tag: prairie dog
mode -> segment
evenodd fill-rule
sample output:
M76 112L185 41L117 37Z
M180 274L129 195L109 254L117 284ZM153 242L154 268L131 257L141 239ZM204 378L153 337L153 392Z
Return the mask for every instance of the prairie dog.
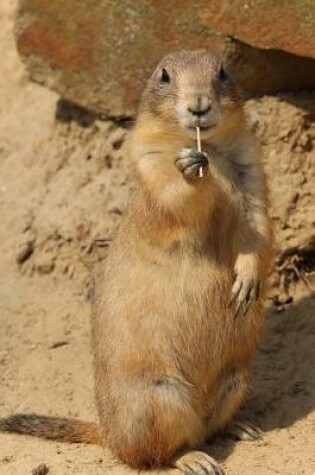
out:
M131 135L130 156L133 161L138 185L128 213L124 219L104 265L103 276L96 284L92 324L96 399L101 425L34 416L16 415L0 421L0 429L65 440L105 444L118 459L136 468L170 465L190 474L222 474L222 470L212 457L195 449L228 424L246 396L251 361L260 339L264 324L262 301L266 274L270 258L270 230L267 216L264 179L255 143L247 127L242 104L236 88L227 75L219 59L206 50L174 52L164 57L153 73L143 94L135 127ZM202 152L196 152L196 125L201 129ZM199 177L200 166L204 177Z

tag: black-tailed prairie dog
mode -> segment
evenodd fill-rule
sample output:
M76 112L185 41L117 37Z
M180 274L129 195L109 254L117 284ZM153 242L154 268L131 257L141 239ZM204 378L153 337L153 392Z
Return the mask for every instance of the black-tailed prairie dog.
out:
M106 444L118 459L137 468L171 465L190 475L219 474L223 471L214 459L197 449L202 443L228 424L246 396L251 360L260 340L264 324L262 298L270 254L270 232L266 209L265 185L258 152L252 136L247 127L242 104L235 86L226 73L219 59L206 50L174 52L164 57L153 73L143 94L135 126L130 139L130 156L134 163L137 185L129 211L123 220L117 237L104 264L103 277L96 282L92 326L92 343L94 355L96 401L101 425L70 420L31 415L16 415L0 421L1 429L63 440ZM196 127L200 127L202 152L197 152Z

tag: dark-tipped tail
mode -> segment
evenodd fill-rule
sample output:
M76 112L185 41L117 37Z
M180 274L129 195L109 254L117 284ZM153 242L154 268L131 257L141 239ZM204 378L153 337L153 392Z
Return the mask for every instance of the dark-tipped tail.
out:
M96 423L79 421L79 420L63 418L43 416L35 414L18 414L0 419L0 431L5 432L23 434L48 439L64 442L92 444L97 445L103 445L103 436L100 428Z

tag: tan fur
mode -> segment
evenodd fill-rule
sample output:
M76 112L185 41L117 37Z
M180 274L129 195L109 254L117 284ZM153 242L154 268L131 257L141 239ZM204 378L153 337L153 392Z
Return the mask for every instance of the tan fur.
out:
M138 181L138 188L104 266L103 277L96 282L96 292L92 323L92 338L94 353L96 399L105 443L119 459L135 467L152 466L172 463L181 469L181 463L174 458L179 450L185 447L195 447L227 424L243 401L247 391L250 362L260 340L264 324L262 305L263 289L270 257L270 233L266 210L265 186L258 153L251 135L247 128L241 101L233 88L225 88L219 97L215 84L219 61L204 51L175 53L166 57L153 75L144 93L137 121L131 138L130 151ZM185 124L187 107L196 107L195 90L201 91L205 100L212 104L215 126L202 133L202 149L209 156L209 175L199 179L186 179L174 164L179 151L187 147L197 149L195 134L180 124L181 119ZM247 286L259 280L261 291L259 300L251 302L246 315L235 316L234 304L229 304L232 291L238 285ZM156 86L162 65L170 69L174 79L169 93Z
M150 94L145 95L131 140L131 156L134 161L139 185L129 213L124 222L106 263L103 282L98 282L93 324L93 338L95 349L96 393L101 422L107 444L120 459L136 467L170 462L179 449L186 446L194 447L227 424L245 398L250 363L263 329L263 316L260 299L252 303L246 315L235 318L234 308L229 305L235 273L242 279L258 279L263 288L270 255L269 245L270 235L266 209L265 186L258 153L247 127L241 102L225 98L221 103L222 120L202 142L202 147L209 155L209 176L199 180L185 180L174 164L178 151L185 147L197 148L195 138L187 136L174 117L174 105L167 95L155 100L154 111L151 107L152 90L148 85ZM230 376L237 372L238 383L229 387Z

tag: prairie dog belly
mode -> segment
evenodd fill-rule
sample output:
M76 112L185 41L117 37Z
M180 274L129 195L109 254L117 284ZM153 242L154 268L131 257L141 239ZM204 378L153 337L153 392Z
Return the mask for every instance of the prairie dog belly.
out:
M186 253L175 252L163 260L163 253L148 256L143 248L143 255L119 257L119 262L113 253L106 265L105 280L100 293L102 311L97 324L101 327L96 333L99 337L100 344L107 346L109 365L120 366L121 371L129 375L133 372L150 372L154 375L183 373L193 384L208 385L206 376L210 367L212 379L226 363L227 358L231 351L235 330L233 323L233 315L228 305L228 298L232 283L232 272L214 261Z

